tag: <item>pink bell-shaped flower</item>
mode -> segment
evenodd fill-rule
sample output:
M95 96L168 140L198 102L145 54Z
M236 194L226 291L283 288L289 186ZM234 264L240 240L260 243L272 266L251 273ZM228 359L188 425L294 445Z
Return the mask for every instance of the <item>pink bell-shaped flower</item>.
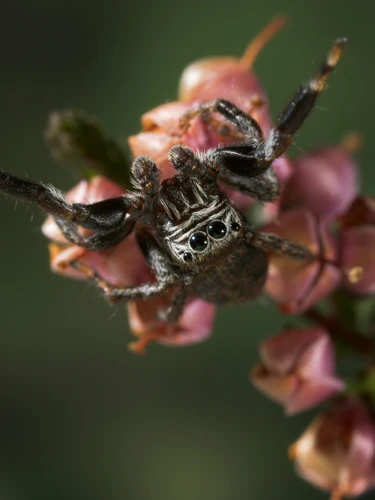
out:
M370 197L358 196L353 202L347 211L340 217L339 222L340 229L339 234L339 250L340 248L339 260L344 276L344 285L352 292L361 295L367 295L375 292L375 259L373 250L375 247L375 200Z
M285 23L285 18L281 17L276 19L261 32L249 46L242 58L217 58L207 59L193 63L182 73L179 90L179 101L163 104L144 114L141 119L142 131L128 139L133 156L144 154L153 158L162 172L162 178L170 177L173 173L173 167L168 161L168 151L176 144L186 145L194 151L203 152L221 145L237 142L244 139L234 130L224 133L220 130L228 127L228 123L216 113L213 120L221 126L214 127L198 116L191 120L189 128L185 130L180 127L180 121L187 112L203 103L217 99L225 99L233 102L250 115L258 122L266 136L271 128L271 120L265 94L252 68L253 62L264 45ZM240 211L245 212L252 206L253 201L250 197L223 185L223 189L227 194L230 200ZM283 156L277 159L273 165L276 174L282 184L291 176L292 164ZM272 215L277 213L277 204L266 203L266 207ZM267 220L271 217L268 213Z
M361 295L367 295L375 292L375 225L360 225L346 228L341 232L340 239L340 246L341 252L340 261L345 277L345 286L354 293Z
M339 222L341 227L348 227L362 225L375 225L375 199L371 197L361 195L356 198L352 203L346 212L340 217Z
M76 261L94 270L109 283L116 286L134 286L153 280L152 273L148 267L136 241L134 234L130 234L125 240L112 249L102 252L87 250L71 243L65 238L50 215L43 225L42 232L52 241L49 246L51 267L54 272L68 277L86 279L85 274L71 266L72 261ZM180 319L177 323L169 323L159 318L160 310L168 309L172 300L171 294L166 294L159 298L148 301L133 302L128 304L129 316L129 322L133 332L140 339L131 345L132 350L142 353L147 343L155 341L168 345L181 346L201 341L208 337L212 330L215 312L215 306L198 299L193 298L187 304ZM123 189L100 175L88 181L82 181L74 188L65 195L71 203L91 203L118 196L124 193ZM81 235L90 234L87 230L80 228Z
M159 317L159 311L167 308L171 301L171 297L168 294L161 297L148 301L131 302L128 306L129 322L133 333L140 339L130 344L130 349L138 353L143 353L146 346L149 342L156 341L169 346L183 346L204 341L209 337L212 331L216 309L215 305L196 298L189 300L185 306L183 314L176 323L169 323Z
M358 193L358 168L350 152L344 146L338 146L322 149L301 155L294 160L294 170L292 176L285 185L281 201L281 210L299 207L306 208L319 219L331 220L346 211Z
M333 263L336 258L336 250L334 241L326 225L318 221L315 216L308 211L300 208L280 213L276 221L263 228L266 232L273 233L290 241L304 246L317 256L312 261L296 261L281 255L271 255L268 276L265 288L267 294L280 305L280 309L284 312L296 314L305 310L333 291L339 284L341 277L341 272Z
M327 412L317 417L300 438L290 447L289 454L295 463L296 471L300 476L316 486L332 493L331 500L341 500L344 496L356 497L375 486L375 424L374 419L364 402L356 398L347 398L339 401Z
M221 98L231 101L246 112L251 113L253 117L260 125L265 132L269 131L271 124L269 111L265 93L252 67L262 49L286 23L286 18L281 16L276 18L269 24L252 40L241 58L229 57L216 57L204 59L194 62L187 67L182 74L179 86L179 99L184 102L206 102ZM253 100L254 96L264 104L254 109Z
M92 268L112 285L133 286L143 282L148 276L148 271L146 263L133 234L127 238L113 249L102 252L88 250L73 244L66 239L50 215L42 226L42 233L52 242L49 247L50 251L50 263L53 271L64 276L86 279L85 275L78 270L70 266L71 261L78 261L87 266ZM124 189L116 184L101 176L97 176L90 180L81 182L65 195L71 203L92 203L124 194ZM85 235L91 232L80 227L81 234Z
M284 407L287 414L291 415L308 409L328 399L344 389L344 382L335 376L335 361L334 350L329 335L323 329L311 328L309 329L295 329L287 330L276 336L268 339L261 344L260 348L261 362L251 371L251 380L253 385Z

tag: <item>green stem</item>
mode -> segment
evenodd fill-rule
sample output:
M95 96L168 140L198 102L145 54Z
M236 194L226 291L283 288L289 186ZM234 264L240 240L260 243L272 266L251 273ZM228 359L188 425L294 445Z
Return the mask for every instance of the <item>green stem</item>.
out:
M310 309L304 313L304 316L310 320L326 329L329 333L332 339L342 341L347 344L373 363L375 351L375 347L374 343L371 339L366 337L355 331L348 330L342 327L336 317L331 317L327 316L315 309Z

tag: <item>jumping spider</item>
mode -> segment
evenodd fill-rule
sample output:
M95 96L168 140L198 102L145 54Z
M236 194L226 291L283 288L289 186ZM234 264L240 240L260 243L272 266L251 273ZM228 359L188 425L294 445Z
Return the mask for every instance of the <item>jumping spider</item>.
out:
M198 115L206 118L216 111L244 137L242 141L197 154L184 146L174 146L169 153L169 159L176 169L174 176L160 183L160 170L152 159L145 156L136 157L131 167L134 191L118 197L91 204L69 203L60 191L51 186L19 178L6 172L0 172L0 192L7 196L38 205L53 217L65 237L76 245L96 251L102 251L116 246L134 230L139 245L156 278L155 282L133 287L121 288L108 284L93 270L76 261L71 264L92 279L110 301L148 300L174 288L173 304L163 313L166 321L177 321L188 297L193 296L218 304L246 302L260 293L266 280L269 252L280 253L292 259L301 260L315 258L306 248L282 239L275 235L255 232L243 216L229 201L218 185L219 180L262 201L276 200L280 193L278 181L271 167L273 161L285 152L291 143L294 135L309 114L319 93L324 89L328 77L341 56L346 40L339 39L334 42L318 75L299 89L284 110L268 137L264 138L258 123L232 103L221 99L200 105L186 114L181 123L181 128L188 128L192 118ZM78 226L92 231L88 236L81 236Z

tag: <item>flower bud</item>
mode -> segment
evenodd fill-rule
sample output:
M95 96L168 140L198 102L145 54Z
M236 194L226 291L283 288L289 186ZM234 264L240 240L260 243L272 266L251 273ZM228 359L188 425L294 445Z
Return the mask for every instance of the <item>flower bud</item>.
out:
M251 374L251 382L269 397L282 405L289 416L313 407L344 389L344 383L335 376L335 359L333 346L327 332L321 329L291 329L284 332L263 342L260 347L261 363L254 368Z
M294 460L297 472L300 476L316 486L332 493L332 500L339 500L345 496L355 497L374 487L375 483L375 429L374 420L365 404L358 398L347 398L339 401L328 411L316 418L307 430L290 448L290 456Z
M336 260L336 250L333 238L325 224L319 222L309 211L302 209L294 209L280 214L277 221L264 227L263 231L273 233L290 241L304 246L316 255L315 259L307 261L297 261L282 255L271 255L268 276L265 288L267 294L274 300L280 304L280 309L289 313L297 314L307 309L333 291L339 284L341 277L341 272L332 262Z

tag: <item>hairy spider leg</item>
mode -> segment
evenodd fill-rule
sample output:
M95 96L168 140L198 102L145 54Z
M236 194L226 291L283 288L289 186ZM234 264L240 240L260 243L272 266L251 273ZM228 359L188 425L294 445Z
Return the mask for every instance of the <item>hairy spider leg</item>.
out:
M280 194L279 182L270 167L273 161L284 153L291 144L294 134L301 126L311 111L319 94L325 87L328 77L337 64L340 58L347 40L343 38L335 41L324 62L318 75L299 89L280 115L275 128L271 130L269 136L265 140L257 122L231 102L221 99L203 104L187 112L181 120L181 125L184 129L189 126L191 119L198 115L204 117L214 112L219 113L244 135L244 140L234 144L222 146L207 153L207 159L218 166L218 175L221 180L237 189L263 201L272 201L278 198Z
M134 209L133 212L133 218L126 219L127 212L120 224L114 224L113 227L109 226L105 230L97 231L92 234L84 236L81 234L76 224L70 220L66 220L55 216L55 220L62 233L68 240L74 244L90 250L101 251L114 247L127 237L133 231L136 221L140 215L134 217ZM160 172L153 160L145 156L138 156L133 162L131 167L132 175L132 183L135 189L145 194L145 198L136 200L133 196L132 200L135 205L140 205L142 215L146 211L144 205L147 205L146 199L152 200L158 193L160 186ZM109 209L115 209L116 198L108 200L105 200ZM131 204L130 201L131 197L125 195L119 199L126 199L130 209ZM152 207L148 207L148 214L152 214ZM104 202L99 202L99 210L104 204Z
M96 231L88 235L82 235L78 226L70 221L65 220L55 216L54 218L57 225L66 239L75 245L79 246L88 250L97 251L103 251L114 247L126 238L133 231L136 221L132 220L124 220L123 223L105 231Z
M268 253L272 253L285 256L293 260L302 261L307 261L312 260L317 256L304 246L297 244L271 233L255 233L249 230L245 235L245 240L247 244L261 249Z
M295 133L301 126L311 111L319 94L324 90L329 76L337 65L340 59L347 41L346 37L335 40L325 59L317 76L304 85L302 85L282 112L277 121L276 128L272 130L264 146L264 154L266 160L272 161L283 153L289 146Z
M149 232L145 227L143 229L136 232L137 241L146 260L155 275L156 281L132 287L122 287L114 286L106 281L94 270L78 261L72 261L70 265L82 272L99 288L110 302L124 302L142 300L148 300L163 294L171 289L176 285L182 288L184 287L184 280L179 274L177 268L174 267L167 252L162 247L153 234ZM171 309L167 311L167 317L172 317L175 322L181 314L186 298L186 294L182 294Z
M0 192L6 196L28 203L35 203L48 213L54 216L63 233L68 240L88 248L94 248L95 233L87 239L87 246L85 239L79 237L76 229L77 225L90 230L96 231L100 234L112 235L115 230L127 235L131 230L135 222L125 219L131 205L126 196L122 196L90 204L70 203L58 189L50 185L44 185L43 183L21 178L0 170Z
M208 154L209 161L217 167L217 174L219 179L235 189L262 201L274 201L280 197L280 186L277 177L272 169L257 169L257 160L250 156L264 144L263 134L257 122L234 104L223 99L211 102L205 103L187 112L181 119L181 126L186 129L194 117L199 115L211 124L216 122L207 119L210 113L217 112L233 125L241 134L236 143L218 148ZM231 154L231 162L236 154L244 164L241 171L234 171L233 165L231 169L227 168L228 161L227 154ZM222 122L219 133L223 127Z
M35 203L55 218L56 223L67 240L86 249L100 251L114 247L131 233L139 216L145 213L151 214L152 210L146 211L148 207L144 207L146 197L151 199L158 193L160 172L155 163L149 157L139 156L134 160L132 165L133 183L136 189L146 196L133 196L125 195L89 204L76 203L70 204L61 191L54 187L37 181L31 181L0 170L0 192L6 196L28 203ZM89 235L82 235L78 226L95 231Z

